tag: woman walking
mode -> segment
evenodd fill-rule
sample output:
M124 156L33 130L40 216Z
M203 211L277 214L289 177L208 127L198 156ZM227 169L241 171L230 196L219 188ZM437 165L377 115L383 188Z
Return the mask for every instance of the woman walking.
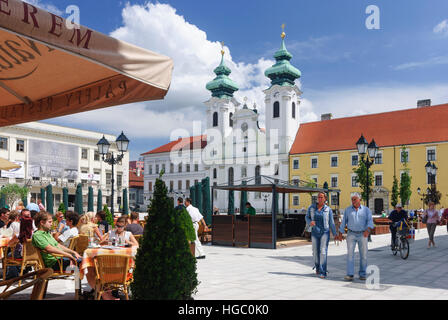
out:
M435 206L434 202L430 201L428 204L429 209L425 210L424 216L427 216L423 219L427 219L426 223L427 227L428 234L429 236L428 249L431 247L431 242L434 248L435 247L434 236L437 224L439 223L439 217L438 212L435 208Z
M306 223L312 227L311 235L312 241L312 247L316 271L316 275L323 279L327 276L327 257L330 234L330 228L334 237L338 237L337 234L332 211L325 203L326 199L326 193L320 192L317 199L317 203L312 204L309 208L305 217Z

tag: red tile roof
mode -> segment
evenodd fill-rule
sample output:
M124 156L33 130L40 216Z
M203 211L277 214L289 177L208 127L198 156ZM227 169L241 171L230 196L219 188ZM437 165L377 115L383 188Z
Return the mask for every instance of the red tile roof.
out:
M294 142L290 150L290 154L299 154L346 150L356 150L356 143L362 133L369 143L373 138L379 147L407 145L425 143L448 141L448 104L418 108L366 115L313 122L301 124L298 131Z
M143 188L144 186L144 178L142 173L140 176L137 176L135 171L131 170L129 170L129 187L132 188Z
M185 138L179 138L178 140L170 142L166 144L140 155L145 155L163 153L179 150L181 149L188 150L198 149L199 146L202 150L207 144L207 138L205 134L200 136L196 136Z

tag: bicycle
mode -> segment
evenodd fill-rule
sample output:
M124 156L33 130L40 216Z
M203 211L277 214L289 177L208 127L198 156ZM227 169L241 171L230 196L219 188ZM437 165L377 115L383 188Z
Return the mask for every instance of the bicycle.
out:
M405 228L400 229L402 230L397 230L397 234L395 238L395 246L392 247L392 252L394 256L400 251L400 255L403 260L407 259L408 258L410 249L409 244L407 237L409 233L409 229L407 227ZM398 245L397 241L399 241Z

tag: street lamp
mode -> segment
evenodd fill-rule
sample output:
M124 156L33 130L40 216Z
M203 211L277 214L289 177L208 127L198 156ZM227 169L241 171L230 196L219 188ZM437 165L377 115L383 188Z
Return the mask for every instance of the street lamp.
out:
M267 213L267 202L270 195L270 194L265 193L264 195L263 193L263 199L265 203L265 213Z
M366 205L368 208L369 204L369 169L374 162L375 157L376 158L378 150L378 147L375 142L373 138L369 145L366 139L365 139L363 135L362 134L356 144L358 151L358 152L361 157L361 161L366 167L366 182L367 180L366 188L367 186L366 195L367 193L366 200Z
M104 135L98 142L97 145L99 154L102 156L102 160L112 166L111 190L111 211L113 216L114 214L114 164L120 164L125 152L127 152L129 141L122 131L122 132L116 140L116 143L118 150L121 154L118 154L115 158L113 152L109 153L110 144Z
M438 168L436 167L435 163L430 163L432 162L428 161L425 166L426 173L429 175L431 187L427 189L427 193L430 194L430 199L435 202L436 190L436 176Z

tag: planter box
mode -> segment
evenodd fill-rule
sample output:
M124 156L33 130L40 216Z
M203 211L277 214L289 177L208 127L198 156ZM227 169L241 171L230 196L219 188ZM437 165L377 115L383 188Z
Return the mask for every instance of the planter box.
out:
M376 225L376 226L372 232L373 235L376 235L390 233L390 230L388 225Z

